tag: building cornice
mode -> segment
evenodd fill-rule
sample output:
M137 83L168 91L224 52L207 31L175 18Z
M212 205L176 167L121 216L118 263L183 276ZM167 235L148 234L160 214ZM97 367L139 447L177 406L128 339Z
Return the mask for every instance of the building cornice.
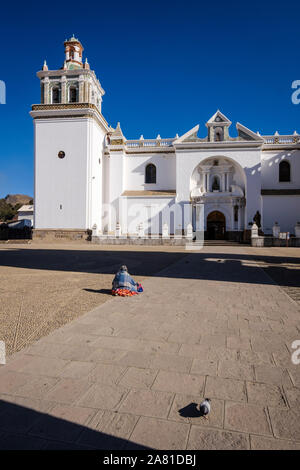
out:
M40 104L32 105L32 110L30 114L33 119L40 119L63 118L93 118L103 127L106 132L108 132L109 128L107 121L105 119L94 104L86 103L71 103L69 104Z

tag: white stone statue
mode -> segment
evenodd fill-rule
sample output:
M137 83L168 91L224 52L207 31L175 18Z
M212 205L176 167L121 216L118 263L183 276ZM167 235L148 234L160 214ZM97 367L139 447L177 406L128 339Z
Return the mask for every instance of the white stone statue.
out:
M169 228L167 223L164 223L162 229L162 238L169 238Z
M116 233L115 233L117 237L120 237L122 235L121 226L119 222L117 222L116 227Z
M253 223L251 230L251 238L259 237L258 236L258 225L257 227L256 223Z
M191 239L193 238L193 228L191 223L190 222L187 226L186 238Z
M144 236L144 229L143 222L141 222L138 227L138 236L139 238L143 238Z
M97 223L96 225L95 223L92 227L92 235L93 237L98 235Z

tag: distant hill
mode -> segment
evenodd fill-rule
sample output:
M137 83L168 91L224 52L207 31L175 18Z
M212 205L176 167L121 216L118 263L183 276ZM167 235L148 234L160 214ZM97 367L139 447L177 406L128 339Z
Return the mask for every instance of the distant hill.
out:
M11 204L13 206L20 204L20 205L29 204L32 200L33 198L29 196L21 194L17 194L11 195L9 194L4 198L7 204Z
M20 194L16 194L14 195L8 195L4 198L0 200L0 221L8 222L16 218L18 209L23 205L32 203L33 199L29 196Z

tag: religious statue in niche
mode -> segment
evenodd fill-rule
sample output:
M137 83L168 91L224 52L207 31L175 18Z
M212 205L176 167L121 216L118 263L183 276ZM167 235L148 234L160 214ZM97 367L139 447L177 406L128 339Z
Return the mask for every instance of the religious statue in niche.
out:
M257 211L253 218L253 220L256 224L259 229L261 226L261 216L259 211Z
M213 181L212 186L212 190L214 191L218 191L220 190L220 186L218 177L216 176L215 175Z

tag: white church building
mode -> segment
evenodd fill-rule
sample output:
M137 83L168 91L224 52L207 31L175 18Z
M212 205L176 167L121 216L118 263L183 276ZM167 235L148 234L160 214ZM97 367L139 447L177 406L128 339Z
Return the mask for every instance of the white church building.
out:
M32 105L31 115L34 121L35 147L35 194L34 237L79 237L92 230L94 236L102 240L120 237L145 237L160 238L167 235L179 238L192 228L193 233L202 232L206 238L236 240L247 239L256 213L264 235L271 235L276 221L281 231L295 234L295 225L300 219L300 136L295 132L290 135L261 135L236 122L235 137L230 136L232 122L218 110L206 123L206 137L198 137L199 124L181 136L129 139L123 135L119 122L115 129L109 125L102 114L102 100L105 92L87 61L82 58L83 48L79 40L73 37L65 42L65 58L62 68L49 71L46 63L37 74L41 84L41 104Z

